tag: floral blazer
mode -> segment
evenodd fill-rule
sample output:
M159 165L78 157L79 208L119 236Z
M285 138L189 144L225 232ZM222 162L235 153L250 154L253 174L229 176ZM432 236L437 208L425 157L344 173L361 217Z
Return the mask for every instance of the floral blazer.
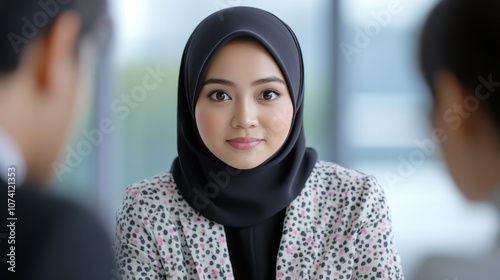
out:
M330 163L318 161L300 195L287 206L276 267L276 279L404 279L399 255L394 243L390 215L384 192L373 177ZM171 173L165 172L127 187L122 207L117 211L116 258L123 279L234 279L223 225L213 222L202 216L186 202L180 194Z

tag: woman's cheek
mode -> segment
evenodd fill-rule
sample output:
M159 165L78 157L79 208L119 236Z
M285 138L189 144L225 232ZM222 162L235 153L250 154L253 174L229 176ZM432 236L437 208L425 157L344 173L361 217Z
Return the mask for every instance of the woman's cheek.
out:
M277 134L284 134L288 135L288 133L290 129L293 117L293 106L286 106L273 113L273 115L270 119L270 128L272 133Z
M196 110L196 120L199 131L204 141L207 142L207 140L216 138L218 136L222 136L222 129L224 122L223 114L214 110L203 108L198 109L200 110Z

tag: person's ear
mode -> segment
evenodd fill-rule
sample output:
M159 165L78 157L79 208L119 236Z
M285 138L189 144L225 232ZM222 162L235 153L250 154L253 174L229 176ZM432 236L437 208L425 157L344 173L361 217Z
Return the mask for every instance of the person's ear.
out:
M74 12L68 11L60 15L55 21L51 27L41 39L40 46L40 58L38 66L36 70L38 74L37 82L41 88L48 89L52 89L57 87L61 80L68 77L68 71L76 71L72 69L77 61L76 51L76 46L81 26L81 20L79 15Z
M471 117L473 113L465 106L465 102L469 94L467 89L453 73L447 70L439 70L435 76L434 83L435 107L433 117L434 127L439 126L450 134L458 134L455 136L465 136L472 132L474 128Z

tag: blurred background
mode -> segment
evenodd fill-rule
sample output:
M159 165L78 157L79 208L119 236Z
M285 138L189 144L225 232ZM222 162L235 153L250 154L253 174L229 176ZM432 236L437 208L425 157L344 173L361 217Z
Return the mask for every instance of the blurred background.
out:
M78 201L97 211L113 235L115 215L128 185L169 169L176 154L176 94L179 65L185 43L196 25L208 15L225 8L240 5L258 7L274 13L294 30L302 47L306 70L305 125L307 145L316 148L322 160L331 161L376 177L385 190L391 210L396 244L400 252L405 276L410 276L425 255L436 253L473 255L482 253L491 246L499 225L493 210L488 205L468 203L455 188L441 160L438 148L431 137L431 130L428 124L429 96L418 71L417 46L420 27L436 0L303 0L270 1L258 0L201 0L183 1L161 0L110 0L113 35L107 41L108 47L100 56L95 99L91 110L77 132L76 137L66 149L67 153L60 161L56 173L57 182L73 188L56 187L55 193Z

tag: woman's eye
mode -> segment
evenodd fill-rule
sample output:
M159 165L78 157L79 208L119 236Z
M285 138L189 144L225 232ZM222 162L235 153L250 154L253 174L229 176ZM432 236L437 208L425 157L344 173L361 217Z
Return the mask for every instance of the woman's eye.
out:
M225 92L221 91L214 91L216 92L212 92L209 96L213 101L221 101L230 100L230 99L229 95Z
M266 90L259 95L258 99L263 100L270 101L276 99L280 94L274 91L270 90Z

